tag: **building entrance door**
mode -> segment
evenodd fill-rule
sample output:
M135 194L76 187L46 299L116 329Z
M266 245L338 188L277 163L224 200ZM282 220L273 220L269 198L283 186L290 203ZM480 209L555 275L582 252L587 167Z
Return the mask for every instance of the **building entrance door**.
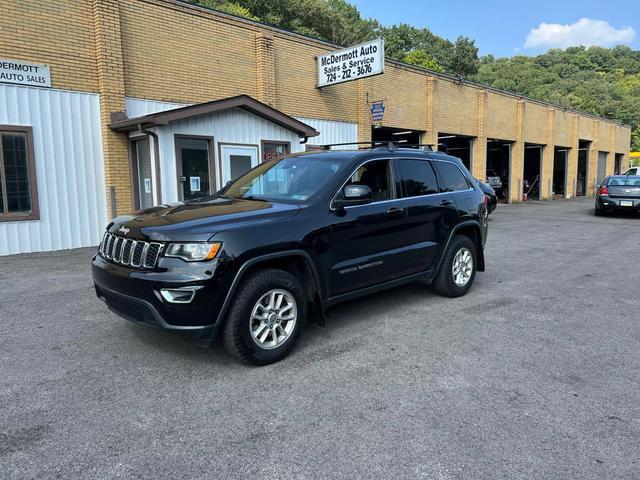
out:
M258 147L250 145L221 145L222 174L223 184L238 178L248 171L252 168L258 165Z
M135 198L136 208L143 210L154 206L153 193L152 167L148 137L144 137L140 139L136 139L131 142L132 152Z
M213 173L213 166L211 150L211 141L207 138L185 137L177 137L176 142L178 189L178 193L180 201L187 201L208 195L215 189L215 179Z

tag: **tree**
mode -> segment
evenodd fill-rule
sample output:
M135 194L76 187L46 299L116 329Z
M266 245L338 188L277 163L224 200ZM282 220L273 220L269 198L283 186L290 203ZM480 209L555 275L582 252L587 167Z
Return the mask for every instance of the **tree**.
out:
M198 5L218 10L219 11L237 16L246 18L251 20L258 21L259 19L251 14L249 10L235 3L222 0L188 0L192 3L198 4Z
M445 64L449 72L462 76L470 76L476 74L478 70L479 61L478 60L478 49L475 45L475 41L467 37L459 36L454 45L453 54L448 64Z
M438 72L442 72L443 70L442 66L437 63L431 56L421 49L417 49L409 52L404 58L404 62L410 64L418 66L434 71Z
M631 137L631 151L640 151L640 125L638 125L632 130Z

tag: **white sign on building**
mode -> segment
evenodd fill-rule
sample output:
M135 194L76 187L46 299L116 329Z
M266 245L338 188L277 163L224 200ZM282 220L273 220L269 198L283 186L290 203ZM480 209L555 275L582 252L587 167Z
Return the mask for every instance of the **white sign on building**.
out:
M45 87L51 87L51 81L50 68L48 65L25 62L16 60L0 59L0 82Z
M380 38L375 40L357 45L341 50L317 57L317 74L318 78L317 87L322 87L354 80L361 78L382 74L384 71L384 40Z

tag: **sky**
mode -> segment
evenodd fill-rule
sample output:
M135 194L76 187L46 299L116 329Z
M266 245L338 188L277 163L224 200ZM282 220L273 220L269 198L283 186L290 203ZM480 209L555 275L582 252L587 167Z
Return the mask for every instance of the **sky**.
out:
M433 0L429 1L393 0L348 0L359 9L363 17L373 17L385 25L406 23L419 27L428 27L432 32L454 41L460 34L475 39L481 55L492 54L497 57L510 56L518 54L533 55L541 53L551 48L561 48L581 44L609 47L623 44L640 51L640 0L535 0L479 0Z

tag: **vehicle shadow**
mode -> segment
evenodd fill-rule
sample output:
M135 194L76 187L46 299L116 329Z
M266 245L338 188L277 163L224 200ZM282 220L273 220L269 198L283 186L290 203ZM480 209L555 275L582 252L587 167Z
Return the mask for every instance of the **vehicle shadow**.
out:
M326 323L324 327L318 326L310 318L306 329L296 349L298 353L317 349L332 348L326 343L329 338L340 338L342 331L357 325L374 328L370 321L371 316L395 316L400 308L412 303L420 303L433 297L440 298L428 285L420 282L415 282L342 303L327 310L325 314ZM239 362L225 352L220 338L208 345L201 343L179 335L133 324L127 322L123 324L123 335L130 335L150 349L161 352L169 357L175 357L175 361L181 361L196 365L215 366L216 369L237 370Z
M321 337L328 331L334 332L349 328L354 324L366 323L372 315L396 315L400 307L413 303L425 301L432 297L439 297L428 284L416 281L411 283L344 302L330 308L325 312L326 328L315 328L310 336L316 335Z
M607 218L616 218L623 219L636 218L640 218L640 214L636 211L623 211L617 210L610 213L605 213L598 218L606 219ZM593 209L589 210L590 216L595 216Z

